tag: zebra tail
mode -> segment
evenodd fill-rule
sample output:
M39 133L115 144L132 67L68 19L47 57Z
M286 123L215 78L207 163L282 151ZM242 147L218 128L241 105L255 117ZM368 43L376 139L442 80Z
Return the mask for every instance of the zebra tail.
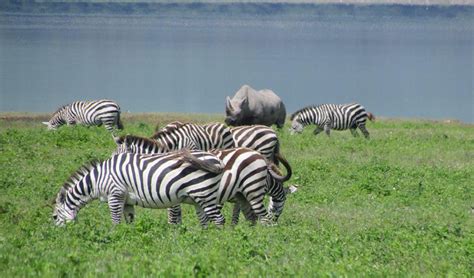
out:
M376 118L375 117L371 112L367 112L367 116L370 121L374 121L375 123Z
M218 166L210 162L201 160L192 155L187 149L185 149L181 151L181 152L183 160L181 161L190 163L190 164L199 169L201 169L217 174L219 174L223 172L225 166L221 160L217 158L220 162L220 165Z
M291 178L292 174L292 170L290 165L288 161L278 153L275 156L276 159L281 162L286 169L287 174L285 175L287 176L282 176L279 174L274 170L273 169L274 164L271 164L268 168L269 171L273 178L281 182L283 182L287 181Z

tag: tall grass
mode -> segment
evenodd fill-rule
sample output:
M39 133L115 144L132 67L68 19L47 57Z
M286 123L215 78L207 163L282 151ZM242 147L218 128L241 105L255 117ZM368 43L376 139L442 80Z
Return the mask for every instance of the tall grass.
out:
M23 276L209 276L438 276L466 277L474 275L474 223L473 219L474 125L410 120L384 120L367 124L372 139L353 138L349 131L333 131L330 138L322 134L315 137L309 127L302 134L291 136L286 128L278 131L283 153L292 164L294 175L289 184L299 184L299 191L289 197L278 227L249 226L245 221L234 227L201 229L191 206L184 206L183 225L176 227L167 224L166 211L137 208L136 223L112 226L106 203L93 202L80 211L77 221L64 228L57 228L52 224L50 203L66 179L82 164L90 160L107 158L114 149L114 143L109 133L102 127L65 127L50 133L39 123L46 117L41 115L2 115L0 119L0 277ZM175 120L205 122L222 120L219 115L145 114L141 115L124 115L125 133L151 136L157 126ZM230 206L225 206L224 215L230 220Z

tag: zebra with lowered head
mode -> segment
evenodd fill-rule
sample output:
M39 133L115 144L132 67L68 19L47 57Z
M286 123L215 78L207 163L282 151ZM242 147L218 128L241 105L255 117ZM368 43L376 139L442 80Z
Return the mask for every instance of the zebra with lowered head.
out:
M114 224L120 223L123 215L128 223L134 219L134 206L136 205L147 208L168 208L181 203L187 203L195 205L198 214L210 219L218 225L224 224L224 219L217 205L218 190L223 171L223 162L210 153L199 151L190 152L185 151L163 154L148 155L128 153L115 155L105 161L84 166L80 169L66 182L57 195L55 207L53 213L53 219L56 225L61 226L70 221L75 220L78 211L90 201L102 197L107 198L112 220Z
M100 125L104 124L105 128L109 131L114 131L114 128L123 129L123 125L120 119L120 113L121 113L119 105L115 102L111 100L95 100L91 101L77 101L60 107L52 116L48 122L43 122L43 124L47 125L49 130L56 129L60 126L65 124L70 125L81 124L90 126L93 125Z
M330 134L330 129L343 130L350 129L350 130L354 137L358 136L356 129L359 128L365 137L369 139L369 133L365 126L367 118L372 121L376 119L375 118L372 113L366 111L364 107L357 103L337 105L335 104L325 104L314 106L309 106L301 109L292 114L291 117L292 124L290 130L291 134L297 133L301 133L306 125L316 124L314 132L315 136L324 130L329 137Z

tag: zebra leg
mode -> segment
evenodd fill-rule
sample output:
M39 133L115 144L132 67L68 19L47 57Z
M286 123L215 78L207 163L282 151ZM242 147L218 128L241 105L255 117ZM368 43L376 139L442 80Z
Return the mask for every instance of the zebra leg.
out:
M198 217L200 223L203 228L207 228L210 219L209 218L206 214L202 209L200 206L196 205L195 208L197 217Z
M113 121L105 121L103 122L105 129L106 127L106 130L112 133L114 133L115 130L114 123Z
M168 223L177 225L182 223L182 214L180 205L176 205L167 209L168 215Z
M216 205L211 205L205 204L207 205L203 206L203 209L206 214L218 227L222 227L223 226L225 222L225 218L224 217Z
M365 124L361 124L358 126L361 131L365 137L366 139L370 139L370 135L365 126Z
M317 135L324 130L324 129L319 126L318 125L314 131L313 130L314 135Z
M252 209L249 202L246 201L248 200L243 199L241 203L240 201L240 207L246 219L246 220L251 222L251 225L255 225L257 220L257 216L256 215Z
M109 209L111 214L112 222L115 224L120 224L122 215L123 215L125 202L125 194L122 192L113 192L109 197L108 201Z
M324 127L324 130L328 137L330 136L330 127L327 123Z
M233 210L232 223L232 225L237 225L239 221L240 212L242 211L246 219L247 220L251 222L251 225L255 225L256 223L257 218L251 207L249 202L240 194L237 194L235 198L236 198Z
M241 211L239 202L235 202L234 205L232 215L232 220L231 224L233 225L237 225L239 221L240 211Z
M125 204L123 213L126 223L132 223L134 221L135 215L134 207L133 205L129 205Z
M257 198L258 199L254 199L248 202L252 211L255 215L255 218L259 220L259 222L265 225L268 224L268 214L266 209L263 203L263 199Z
M350 130L353 136L354 137L358 137L359 135L357 132L356 128L351 127Z
M189 196L198 207L199 205L199 209L203 210L207 217L219 227L223 226L225 222L225 218L224 217L219 209L215 199L214 200L210 200L207 198L202 198L193 194Z

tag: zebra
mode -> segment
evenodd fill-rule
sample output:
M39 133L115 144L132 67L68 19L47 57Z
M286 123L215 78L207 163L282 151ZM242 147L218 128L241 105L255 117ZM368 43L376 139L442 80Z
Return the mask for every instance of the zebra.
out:
M376 119L371 112L366 112L365 108L361 105L356 103L338 105L332 104L325 104L314 106L309 106L301 109L292 114L291 117L292 124L290 130L291 134L297 133L301 133L305 125L315 124L316 126L314 132L315 136L324 130L329 137L330 133L330 129L341 130L349 129L354 137L359 136L356 129L359 128L367 140L369 137L369 133L365 126L367 118L372 121Z
M260 153L254 150L247 148L235 148L231 149L216 149L208 151L215 155L224 162L225 168L221 184L221 188L227 188L230 192L221 196L218 203L222 204L226 200L231 200L235 201L232 218L232 224L235 225L238 223L240 211L242 209L246 218L254 223L259 218L265 219L266 215L261 212L261 204L260 199L264 199L262 195L268 192L270 196L270 200L268 212L271 216L273 222L276 222L282 210L286 198L286 194L296 192L296 187L283 188L283 182L288 180L291 175L291 168L288 162L282 158L281 162L287 170L287 176L282 176L274 164L270 162ZM257 195L259 199L258 203L248 201L251 197L256 195L252 192L243 196L239 190L246 187L242 180L238 180L240 175L245 172L250 172L248 166L253 164L253 160L260 161L255 163L262 165L263 160L268 170L265 181L262 180L263 184L259 183L260 189ZM165 150L164 146L158 142L145 138L127 135L119 140L123 144L118 146L116 152L126 152L143 153L148 154ZM171 224L177 224L181 223L181 210L179 205L168 209L168 222ZM258 171L254 171L255 175L263 175ZM257 185L253 185L254 191Z
M76 101L66 105L61 106L52 116L48 122L41 122L47 126L49 130L53 130L64 124L71 125L77 124L92 125L100 125L104 124L105 128L110 132L114 131L114 128L123 129L123 125L120 119L120 113L121 113L119 105L115 102L111 100L104 100L82 101Z
M63 226L67 222L74 220L79 210L89 202L100 197L107 197L113 224L119 224L122 220L122 214L128 223L134 220L134 205L149 208L167 208L183 202L195 205L196 209L202 217L210 218L215 224L220 226L224 224L225 220L217 206L218 190L224 168L221 160L209 153L200 151L182 151L163 154L148 155L132 153L121 153L113 156L107 160L88 164L82 167L68 179L57 195L52 217L57 226Z
M190 123L172 122L151 136L151 139L155 140L171 150L177 150L187 148L187 149L206 150L217 148L228 148L233 146L232 138L220 138L214 137L203 127L197 124Z

